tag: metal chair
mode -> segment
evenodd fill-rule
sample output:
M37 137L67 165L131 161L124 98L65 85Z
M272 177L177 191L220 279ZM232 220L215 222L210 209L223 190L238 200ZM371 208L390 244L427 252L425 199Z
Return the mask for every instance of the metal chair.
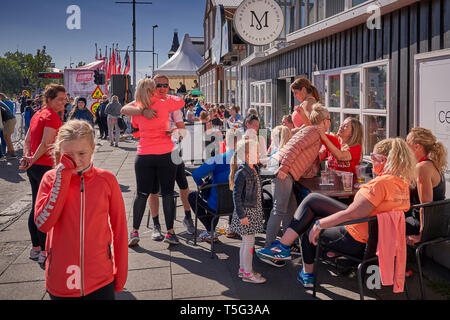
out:
M421 299L425 299L421 258L421 251L424 247L450 240L450 199L445 199L447 200L435 201L411 206L412 209L418 209L423 208L423 228L421 241L413 246L411 246L415 251L419 275Z
M218 184L209 184L199 187L197 192L195 214L195 229L193 237L194 241L194 245L197 245L198 216L198 201L201 191L209 190L215 187L217 192L217 207L216 211L209 210L208 208L204 208L206 212L214 216L211 222L211 258L214 258L214 245L215 231L214 224L216 220L223 216L231 216L234 210L234 206L232 192L229 187L229 183L220 183Z
M358 263L357 271L357 275L360 298L360 300L364 300L363 285L363 277L368 263L378 261L378 257L376 253L378 241L378 227L377 216L354 220L343 223L338 226L342 226L368 222L368 241L362 258L360 257L352 256L334 249L327 245L327 243L323 241L319 234L318 244L316 248L316 255L314 263L314 272L315 278L313 290L313 296L316 297L318 278L318 266L322 248L326 249L357 263ZM405 292L408 298L408 291L405 281Z

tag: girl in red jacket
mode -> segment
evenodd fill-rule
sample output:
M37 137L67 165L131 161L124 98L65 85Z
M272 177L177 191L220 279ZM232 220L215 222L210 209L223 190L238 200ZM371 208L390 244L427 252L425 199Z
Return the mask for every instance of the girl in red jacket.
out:
M40 231L47 233L46 288L52 299L84 299L88 300L105 299L115 299L115 292L121 292L126 281L128 268L127 229L125 209L120 187L114 175L102 169L94 168L92 161L95 146L92 126L85 121L71 120L61 127L57 136L54 150L57 167L45 174L40 185L35 206L35 223Z

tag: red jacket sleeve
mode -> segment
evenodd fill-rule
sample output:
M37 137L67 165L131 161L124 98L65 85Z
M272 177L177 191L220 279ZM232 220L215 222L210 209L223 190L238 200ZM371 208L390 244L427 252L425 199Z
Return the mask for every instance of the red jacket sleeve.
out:
M119 184L113 175L109 181L111 189L111 196L109 206L109 215L111 228L113 235L113 241L114 263L115 268L114 272L115 278L115 292L122 292L127 279L128 265L128 254L127 231L126 213L123 199Z
M63 155L61 162L56 168L56 171L47 172L44 176L40 185L36 200L35 206L34 221L38 229L42 232L46 233L51 230L56 223L63 209L67 195L70 183L72 172L75 167L74 162L68 156Z

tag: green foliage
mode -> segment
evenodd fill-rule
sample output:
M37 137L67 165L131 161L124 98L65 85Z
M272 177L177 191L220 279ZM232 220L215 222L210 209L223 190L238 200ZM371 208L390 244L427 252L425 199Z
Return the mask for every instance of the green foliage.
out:
M30 53L26 54L18 51L14 52L5 52L4 57L0 57L0 90L6 93L7 95L18 94L24 89L30 89L33 91L37 89L43 88L48 84L56 80L46 80L38 78L38 73L49 71L51 60L52 62L52 57L46 53L46 48L44 45L42 49L38 49L34 55ZM23 78L29 78L29 86L23 86Z

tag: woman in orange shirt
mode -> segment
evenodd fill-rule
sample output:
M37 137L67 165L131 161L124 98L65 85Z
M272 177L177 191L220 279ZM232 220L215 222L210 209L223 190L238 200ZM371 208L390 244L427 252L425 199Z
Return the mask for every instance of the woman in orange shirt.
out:
M324 230L322 237L328 242L333 244L333 248L342 252L352 255L363 255L368 237L368 223L363 223L354 225L334 227L348 221L377 215L382 212L394 210L406 211L410 208L409 193L409 187L414 184L416 159L404 140L400 138L382 140L376 144L371 155L374 171L377 177L361 187L356 195L353 203L348 206L334 199L315 193L308 195L297 209L292 223L280 241L276 241L268 248L257 250L258 256L263 259L291 260L290 245L301 235L303 268L299 273L297 279L306 287L312 287L314 282L313 267L314 269L315 248L320 231Z

